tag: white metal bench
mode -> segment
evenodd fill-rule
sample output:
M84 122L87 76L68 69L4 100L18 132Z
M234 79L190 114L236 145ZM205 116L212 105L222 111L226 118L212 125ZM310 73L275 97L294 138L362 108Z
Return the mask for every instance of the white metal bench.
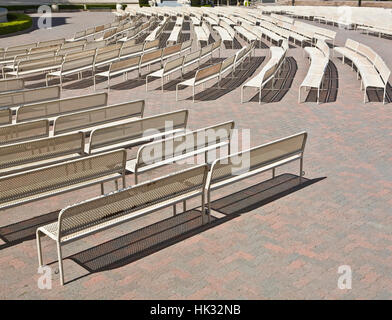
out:
M200 196L202 220L204 222L204 211L205 202L204 191L206 178L208 169L207 166L198 166L144 183L70 206L62 210L59 215L58 221L41 227L37 229L36 235L39 265L43 265L41 245L41 237L45 235L56 242L60 274L60 284L64 285L64 276L62 252L62 246L95 233L144 216L162 209L169 207L175 208L177 203L181 203L185 204L188 199Z

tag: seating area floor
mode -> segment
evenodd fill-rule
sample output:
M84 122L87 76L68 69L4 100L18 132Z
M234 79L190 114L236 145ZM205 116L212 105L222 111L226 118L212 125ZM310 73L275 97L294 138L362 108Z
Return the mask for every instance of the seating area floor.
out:
M146 100L145 116L189 108L189 127L195 129L234 119L237 129L250 129L251 147L305 130L309 134L304 159L305 177L299 180L297 163L278 169L276 177L272 179L270 173L257 176L213 192L213 222L202 226L196 202L190 201L187 212L173 216L171 208L86 238L63 247L66 286L60 286L56 253L54 242L43 238L44 260L54 271L51 290L41 290L37 285L39 275L35 231L38 226L56 220L58 211L70 204L100 195L100 187L96 186L2 211L0 217L0 299L392 299L392 102L392 88L388 89L389 103L381 104L382 94L369 92L370 102L364 104L360 83L351 67L335 57L329 62L327 88L321 93L321 104L316 104L314 92L310 92L306 102L298 103L298 89L307 72L309 62L303 56L303 48L290 46L288 63L273 92L263 90L262 103L258 103L257 91L245 90L246 103L240 104L240 85L261 69L267 60L268 49L256 48L256 55L231 77L223 79L221 88L207 84L205 88L197 87L195 100L192 104L192 91L189 87L179 91L180 100L176 102L175 87L180 80L173 76L165 85L162 94L159 79L149 83L149 92L145 90L145 70L142 79L136 79L136 72L130 73L128 82L121 76L112 78L108 104L140 99ZM66 17L67 23L54 26L50 31L41 30L0 40L11 45L61 37L71 38L76 30L114 20L109 12L79 13L55 13L54 17ZM323 25L319 25L337 31L335 45L343 47L347 36L370 46L392 67L392 40ZM62 98L93 93L93 80L86 75L85 79L70 78L64 81ZM352 290L338 289L338 267L349 264L353 272ZM142 181L169 173L192 164L166 166L142 176ZM45 85L45 76L35 76L26 81L27 88ZM237 49L227 49L222 45L221 58L231 55ZM97 91L105 90L107 82L97 81ZM114 189L114 183L107 183L105 192ZM194 38L192 28L183 31ZM189 67L188 78L195 73ZM133 176L126 177L133 184ZM150 71L158 69L156 64Z

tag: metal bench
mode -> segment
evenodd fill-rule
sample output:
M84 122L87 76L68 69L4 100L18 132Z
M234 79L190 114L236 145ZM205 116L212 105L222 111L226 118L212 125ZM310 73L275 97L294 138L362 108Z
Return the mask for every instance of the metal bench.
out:
M17 79L12 79L0 80L0 93L5 92L21 90L25 89L24 88L24 81L23 79L15 78Z
M47 236L56 242L60 274L60 283L64 286L64 275L62 253L62 246L82 238L118 225L144 216L165 208L173 206L174 209L177 203L181 203L185 204L188 199L200 196L202 221L204 222L204 213L205 200L204 191L206 178L208 169L205 165L195 167L137 185L120 191L79 203L61 210L58 221L41 227L37 229L36 236L39 265L43 265L41 245L41 237Z
M12 124L0 126L0 146L5 145L16 143L29 140L47 137L49 136L49 120L40 120L20 123L16 124Z
M12 123L12 110L10 109L0 109L0 126L10 124Z
M228 146L228 152L230 155L230 142L232 131L234 127L234 121L227 122L189 132L182 134L177 134L172 137L142 145L138 150L136 158L127 161L126 169L134 174L135 184L139 183L139 178L141 174L161 167L165 165L170 164L202 154L204 154L204 163L212 162L208 158L208 152L213 151L215 152L223 147Z

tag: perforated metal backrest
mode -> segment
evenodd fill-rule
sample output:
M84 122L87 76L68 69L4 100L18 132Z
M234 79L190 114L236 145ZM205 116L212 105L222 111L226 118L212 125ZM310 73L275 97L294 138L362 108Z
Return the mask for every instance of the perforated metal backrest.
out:
M21 50L9 51L4 52L3 57L4 60L9 60L13 58L18 55L21 55L28 54L28 50L26 49L19 49Z
M14 106L23 105L29 103L54 99L58 99L60 96L60 86L50 86L52 87L47 87L35 89L29 89L18 91L6 93L0 93L0 107L10 107Z
M164 66L164 74L172 70L182 66L183 65L184 57L185 56L182 56L180 57L170 61L166 62Z
M12 120L12 113L11 109L0 109L0 125L4 125L11 124Z
M370 47L365 45L361 43L360 42L357 51L359 53L365 56L369 61L373 63L377 56L377 53L370 48Z
M229 67L234 65L234 62L236 57L234 54L233 56L226 58L222 63L221 71L222 71Z
M65 60L67 61L76 60L82 58L88 57L95 56L96 52L96 49L92 49L90 50L84 50L83 52L71 53L66 55Z
M155 48L159 47L159 39L155 39L157 40L149 41L145 42L144 46L144 50L149 50L147 49Z
M378 55L374 61L374 65L380 74L381 77L385 85L389 80L389 76L390 78L391 73L390 69L389 69L383 59Z
M192 41L194 40L190 39L192 40L185 41L181 43L181 50L185 50L185 49L193 47L192 46Z
M185 54L184 64L185 64L192 61L196 60L200 58L201 50L197 50L197 51L190 53L186 55Z
M62 44L66 41L65 40L63 37L62 39L58 39L43 41L38 43L37 46L38 47L44 47L54 45Z
M18 124L13 124L2 126L0 128L0 146L18 142L23 141L40 138L47 137L49 134L49 120L38 120L36 121L26 122Z
M115 50L108 51L101 53L97 54L96 58L95 59L95 63L103 62L109 60L118 58L120 54L120 49L113 49Z
M151 52L145 53L142 55L141 60L141 64L156 60L161 58L162 52L163 49L159 49Z
M16 200L27 197L69 186L116 173L123 173L125 166L125 150L118 150L112 152L84 158L29 171L16 174L0 178L0 203Z
M83 39L79 40L71 42L67 42L61 45L61 49L65 49L75 47L84 46L87 42L87 40L86 39Z
M322 51L325 57L329 57L329 47L325 41L323 40L318 39L316 45L317 48Z
M29 43L31 44L16 45L18 46L7 47L6 51L9 52L23 50L29 50L31 48L37 47L37 43Z
M0 169L11 167L24 164L71 154L84 154L84 137L83 133L79 132L77 133L54 137L39 139L21 143L4 146L0 146Z
M62 55L64 56L71 53L79 53L83 51L84 49L84 45L79 45L81 46L76 46L65 48L63 48L57 51L57 55Z
M60 49L61 48L61 44L56 44L58 45L51 45L42 47L32 48L29 51L30 54L39 53L41 53L49 51L56 51Z
M153 206L161 202L175 198L193 191L202 191L204 187L208 170L207 166L202 165L185 170L161 178L150 181L103 196L80 203L66 208L61 211L59 215L58 230L59 239L78 231L83 230L106 221L119 218L132 212Z
M80 68L89 67L89 65L92 69L94 63L95 57L93 56L88 56L83 58L68 60L66 59L63 64L61 68L62 72L66 71L75 70Z
M24 81L23 79L15 78L16 79L12 79L0 80L0 93L3 92L11 91L20 90L24 89Z
M54 133L55 135L73 131L119 120L135 117L143 117L144 105L145 105L144 100L139 100L108 106L99 108L92 110L84 111L58 117L54 123Z
M188 110L180 110L173 112L154 116L132 121L118 125L94 130L91 134L89 147L90 151L97 148L103 147L108 145L125 141L130 141L144 137L151 136L160 132L164 132L178 129L182 129L186 127L188 116Z
M30 54L32 53L28 54L19 55L15 56L14 61L14 66L18 64L19 61L30 60L40 59L49 57L53 57L58 53L55 51L47 51L43 52Z
M180 44L176 44L168 47L163 48L162 57L163 57L177 53L179 53L181 50L181 42Z
M88 50L93 50L95 49L104 47L106 44L106 40L100 40L102 41L98 41L86 42L84 50L90 51Z
M128 58L124 60L118 61L111 63L110 70L110 72L113 72L121 70L125 70L129 68L138 66L140 62L141 57L139 56L135 56L137 57Z
M68 113L80 111L97 107L101 107L106 105L108 100L107 93L98 93L96 94L90 94L88 95L62 99L39 103L33 104L25 105L21 107L17 110L17 114L16 121L19 122L24 121L44 118L48 118L61 115Z
M265 144L225 157L216 160L212 165L209 177L210 181L207 183L212 183L240 175L255 169L260 168L274 162L299 154L303 153L307 137L307 132L301 132L301 133L281 139Z
M218 75L221 69L222 63L217 63L217 64L206 67L197 71L195 77L195 82L197 82L209 77L213 75Z
M137 167L140 168L168 159L205 148L205 147L215 145L221 142L229 141L234 127L234 122L232 121L227 122L178 135L165 139L146 144L139 148L137 155Z
M63 61L63 57L58 55L58 56L49 57L45 58L40 58L31 60L27 60L19 61L18 64L18 72L28 71L33 70L37 70L37 73L40 69L50 67L57 67L61 65Z
M211 44L212 48L212 52L213 51L216 49L220 48L221 44L221 40L218 40Z
M124 42L123 41L122 49L129 47L135 46L136 45L136 41L138 40L134 39L131 39L129 40L128 40ZM143 46L145 45L141 44L142 48L143 48ZM141 51L140 49L139 51Z
M127 47L123 47L121 50L120 56L123 56L133 54L137 54L141 55L143 51L144 45L143 43Z
M201 48L201 52L200 56L202 57L206 55L207 54L211 53L212 49L212 44L210 44Z
M345 47L350 49L354 51L357 51L359 44L359 43L353 40L348 38L345 43Z

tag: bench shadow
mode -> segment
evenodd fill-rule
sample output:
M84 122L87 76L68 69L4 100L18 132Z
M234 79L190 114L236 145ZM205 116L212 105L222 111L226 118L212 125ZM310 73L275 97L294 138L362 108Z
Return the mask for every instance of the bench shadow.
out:
M335 64L330 60L329 60L323 81L323 88L320 92L320 98L319 103L327 103L336 102L338 90L339 80L338 82L339 77L337 68ZM317 102L317 89L314 88L309 90L307 98L306 97L305 102Z
M262 63L265 57L252 57L250 60L247 58L243 65L239 65L233 75L230 71L225 77L220 80L219 85L219 89L216 84L198 93L194 96L195 101L212 101L217 99L234 90L244 83L248 78L252 76L257 69ZM188 100L192 100L192 96L185 99Z
M261 98L261 102L265 103L280 102L287 93L291 87L298 68L296 61L293 57L287 57L285 66L282 69L281 73L277 79L274 84L274 90L272 90L272 84L271 80L266 86L266 89L262 88ZM253 102L259 102L259 93L257 93L248 101Z
M66 284L76 281L93 273L115 269L131 263L178 243L235 218L242 214L259 208L271 202L309 186L326 178L308 179L292 174L283 174L212 202L212 209L224 214L222 217L211 216L211 223L202 224L201 211L194 209L190 210L129 233L78 253L69 256L64 259L69 259L85 269L87 273L66 282ZM56 264L55 261L48 264Z
M14 246L23 242L35 239L35 233L37 228L44 225L54 222L58 219L59 210L51 212L26 220L9 225L0 228L0 239L5 243L0 245L0 250L10 247Z

